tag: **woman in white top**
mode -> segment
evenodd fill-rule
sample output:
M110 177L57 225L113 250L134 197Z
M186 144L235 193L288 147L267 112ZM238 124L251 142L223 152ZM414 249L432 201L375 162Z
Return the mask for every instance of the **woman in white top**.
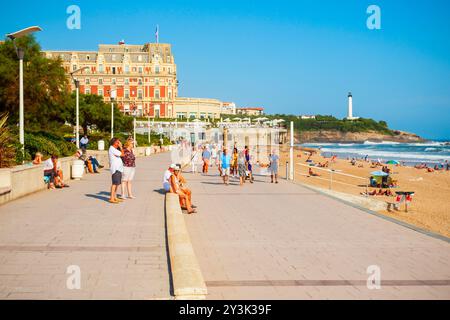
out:
M197 173L197 167L199 160L199 154L200 154L198 150L197 151L195 147L194 146L192 150L191 163L191 172L193 173Z

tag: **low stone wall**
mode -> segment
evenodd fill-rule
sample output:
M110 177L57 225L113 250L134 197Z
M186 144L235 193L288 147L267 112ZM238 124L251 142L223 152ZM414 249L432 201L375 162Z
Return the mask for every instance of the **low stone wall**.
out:
M165 200L165 206L167 226L167 233L169 252L170 263L172 274L172 282L175 299L180 300L198 300L205 299L207 292L207 288L189 236L177 195L168 193Z
M43 172L43 165L32 165L32 163L9 168L0 169L0 205L15 199L46 189L47 185L44 183ZM68 182L71 178L71 166L76 157L66 157L59 159L63 173L65 182ZM96 157L99 163L107 168L109 167L108 151L102 151L88 150L87 154ZM140 147L135 150L137 157L145 156L147 148L151 149L150 154L169 151L170 147L163 147L161 150L159 147Z

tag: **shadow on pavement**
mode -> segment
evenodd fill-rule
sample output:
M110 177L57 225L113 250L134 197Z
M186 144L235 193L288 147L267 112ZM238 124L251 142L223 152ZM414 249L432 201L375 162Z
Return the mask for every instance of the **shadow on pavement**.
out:
M166 193L166 191L165 190L161 188L162 189L154 189L153 191L160 194L165 195Z
M86 197L97 199L97 200L101 200L107 202L109 201L109 197L110 193L108 192L101 192L97 194L85 194Z

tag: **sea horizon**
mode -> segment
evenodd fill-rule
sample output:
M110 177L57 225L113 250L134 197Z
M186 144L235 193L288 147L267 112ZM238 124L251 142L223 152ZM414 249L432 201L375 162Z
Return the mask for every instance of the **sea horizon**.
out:
M395 160L407 166L413 166L420 163L438 165L450 160L450 148L449 139L437 139L424 142L417 142L407 143L388 141L374 142L370 141L358 142L337 142L333 143L327 142L314 142L298 144L298 146L320 149L322 155L328 157L336 155L341 158L363 158L367 156L370 160L376 160L382 162L391 160Z

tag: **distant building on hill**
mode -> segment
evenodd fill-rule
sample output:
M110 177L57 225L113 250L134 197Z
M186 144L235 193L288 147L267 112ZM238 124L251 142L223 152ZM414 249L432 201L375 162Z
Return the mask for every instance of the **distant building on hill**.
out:
M299 118L302 119L316 119L316 116L314 115L300 115Z
M244 107L240 108L237 108L236 110L236 114L251 116L256 116L263 115L264 113L264 108L260 107Z
M233 102L223 102L222 105L222 113L225 114L236 115L236 104Z

